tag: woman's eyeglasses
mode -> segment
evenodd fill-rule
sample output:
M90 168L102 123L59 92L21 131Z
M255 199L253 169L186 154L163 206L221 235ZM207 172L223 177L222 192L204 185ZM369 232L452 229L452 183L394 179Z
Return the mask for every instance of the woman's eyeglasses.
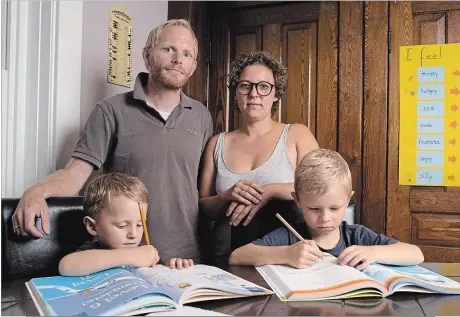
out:
M236 85L236 89L239 94L244 95L249 95L255 85L257 93L261 96L266 96L270 94L272 90L275 85L265 81L257 82L259 83L254 83L247 81L238 81Z

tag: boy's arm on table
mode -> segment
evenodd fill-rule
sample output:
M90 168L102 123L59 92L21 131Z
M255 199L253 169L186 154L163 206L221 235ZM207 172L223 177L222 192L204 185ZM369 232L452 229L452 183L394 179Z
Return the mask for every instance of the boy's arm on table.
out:
M400 242L386 245L354 245L347 248L338 256L337 261L339 265L347 265L355 267L359 270L363 270L373 263L377 263L395 265L416 265L421 263L424 261L424 257L419 247L414 245Z
M301 242L288 246L262 246L251 243L241 247L232 252L229 261L229 265L249 265L258 266L272 264L283 264L298 268L307 268L314 264L323 254L319 249L315 242L311 240L307 240L306 242Z
M383 264L406 265L416 265L421 263L425 260L422 252L418 246L402 242L398 242L394 244L384 245L379 245L373 246L376 254L376 262Z
M246 265L259 266L269 264L287 264L286 258L288 258L288 250L289 246L261 246L250 243L233 251L229 259L229 265Z
M125 248L108 250L102 249L95 249L76 252L69 254L62 258L59 264L59 273L64 276L77 276L88 275L100 271L116 267L123 266L148 267L156 265L159 259L157 250L152 245L145 245L134 248Z

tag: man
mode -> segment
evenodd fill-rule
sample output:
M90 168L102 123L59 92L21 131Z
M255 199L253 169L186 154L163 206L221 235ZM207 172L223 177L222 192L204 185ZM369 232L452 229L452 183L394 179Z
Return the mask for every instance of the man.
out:
M198 238L198 201L197 178L201 153L212 133L212 119L208 110L200 103L186 96L181 90L196 68L198 48L197 40L188 22L184 20L170 20L150 32L142 54L148 73L140 73L136 79L134 90L107 98L98 103L89 118L70 160L65 168L50 174L45 180L30 188L25 192L13 216L13 230L19 235L41 238L43 234L35 228L35 219L40 216L44 233L49 233L50 229L48 210L45 199L49 197L76 195L83 186L93 170L103 167L106 172L120 172L139 177L148 186L149 198L149 210L147 214L147 223L152 244L156 247L163 261L167 261L174 256L192 259L196 263L200 262Z

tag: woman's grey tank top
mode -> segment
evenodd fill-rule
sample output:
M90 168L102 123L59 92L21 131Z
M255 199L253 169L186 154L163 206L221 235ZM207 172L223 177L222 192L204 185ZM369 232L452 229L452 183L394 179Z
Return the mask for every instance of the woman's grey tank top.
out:
M294 172L295 170L290 161L287 150L287 137L290 124L286 124L274 150L269 158L260 166L248 172L236 172L230 169L226 163L224 157L224 141L225 133L220 133L214 152L214 161L216 166L217 172L215 185L217 194L218 194L230 188L241 179L253 180L259 185L263 185L273 183L294 183Z

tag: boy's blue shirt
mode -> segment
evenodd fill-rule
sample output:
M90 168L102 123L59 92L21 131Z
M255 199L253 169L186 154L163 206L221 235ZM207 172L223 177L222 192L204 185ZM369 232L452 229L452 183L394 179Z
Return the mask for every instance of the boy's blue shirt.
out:
M344 220L339 227L340 229L340 239L336 246L329 250L320 248L321 252L326 252L336 257L346 248L353 245L371 246L372 245L387 245L400 242L383 234L378 234L363 225L348 225ZM280 227L261 238L251 242L256 245L263 246L288 246L301 241L285 227ZM307 226L305 222L299 222L292 225L297 232L306 240L310 240L312 239L307 229Z
M101 246L97 240L87 240L89 241L85 241L85 243L80 246L75 252L82 251L97 249L106 249Z

